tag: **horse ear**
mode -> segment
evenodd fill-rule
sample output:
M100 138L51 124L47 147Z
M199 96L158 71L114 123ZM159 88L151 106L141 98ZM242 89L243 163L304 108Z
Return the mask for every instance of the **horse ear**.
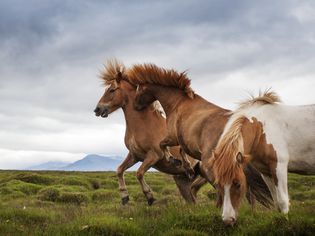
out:
M239 151L236 157L237 162L240 164L245 164L249 162L251 158L251 155L244 155L240 152Z
M242 152L238 152L236 156L236 160L239 164L243 164L244 160L244 158L242 154L240 153Z

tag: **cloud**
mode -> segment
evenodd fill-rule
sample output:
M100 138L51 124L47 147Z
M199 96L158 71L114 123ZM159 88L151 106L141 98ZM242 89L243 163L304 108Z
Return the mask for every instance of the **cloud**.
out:
M152 62L167 68L175 68L181 71L188 69L195 91L207 99L229 109L235 108L235 102L245 98L247 91L254 93L261 89L272 87L279 93L286 104L301 104L314 103L315 95L311 90L315 82L315 40L314 19L315 3L308 1L251 1L247 0L239 1L192 1L91 1L39 1L5 0L0 3L0 148L7 151L2 153L3 159L23 164L42 159L36 152L52 153L49 157L56 153L67 153L78 158L77 152L81 155L88 153L126 153L123 141L125 123L122 112L116 112L106 119L94 118L93 110L104 89L97 77L105 59L114 56L124 61L127 66L137 63ZM6 161L2 161L0 168L4 168ZM30 153L21 155L21 151Z

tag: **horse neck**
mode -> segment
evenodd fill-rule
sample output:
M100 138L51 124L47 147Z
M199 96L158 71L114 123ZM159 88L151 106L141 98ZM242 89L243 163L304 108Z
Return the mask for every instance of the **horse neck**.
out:
M189 97L188 96L183 90L177 88L161 86L156 85L152 85L151 89L150 87L151 92L155 97L161 104L167 116L173 111L181 105L185 103L185 107L192 110L196 109L205 108L205 107L210 110L215 111L215 114L217 114L221 116L223 112L226 113L230 111L216 105L210 102L209 102L200 96L196 94L195 94L193 99ZM192 103L188 101L193 101Z
M263 128L262 123L258 121L254 118L250 121L247 119L243 125L242 130L243 141L244 151L245 154L250 154L252 157L251 162L256 163L260 171L264 174L271 175L270 170L270 163L276 161L276 153L272 145L267 142L265 134ZM264 158L269 158L267 159Z
M127 93L125 93L125 103L122 109L124 113L124 116L126 124L126 129L127 133L129 131L134 132L132 131L138 130L139 126L143 126L143 123L148 119L152 119L152 117L154 113L152 112L150 107L148 107L141 111L136 111L133 106L133 102L135 97L135 91L130 91Z
M167 116L181 104L181 102L185 101L186 99L190 99L183 91L177 88L162 86L156 85L152 85L150 89L152 93L155 97L161 104Z

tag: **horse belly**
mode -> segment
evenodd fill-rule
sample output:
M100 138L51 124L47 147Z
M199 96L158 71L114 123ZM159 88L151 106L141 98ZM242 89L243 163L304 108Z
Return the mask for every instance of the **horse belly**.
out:
M290 151L290 158L288 166L288 171L290 172L304 174L315 174L315 148L313 144L314 143L302 143L303 141L303 140L298 142L294 145L291 145L289 149Z

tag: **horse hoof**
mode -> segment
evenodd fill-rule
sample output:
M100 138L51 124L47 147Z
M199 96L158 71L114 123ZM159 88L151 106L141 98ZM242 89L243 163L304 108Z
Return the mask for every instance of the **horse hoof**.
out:
M122 205L126 205L129 201L129 196L125 196L127 197L123 197L122 200Z
M149 207L150 206L157 200L153 198L151 198L147 200L148 202Z

